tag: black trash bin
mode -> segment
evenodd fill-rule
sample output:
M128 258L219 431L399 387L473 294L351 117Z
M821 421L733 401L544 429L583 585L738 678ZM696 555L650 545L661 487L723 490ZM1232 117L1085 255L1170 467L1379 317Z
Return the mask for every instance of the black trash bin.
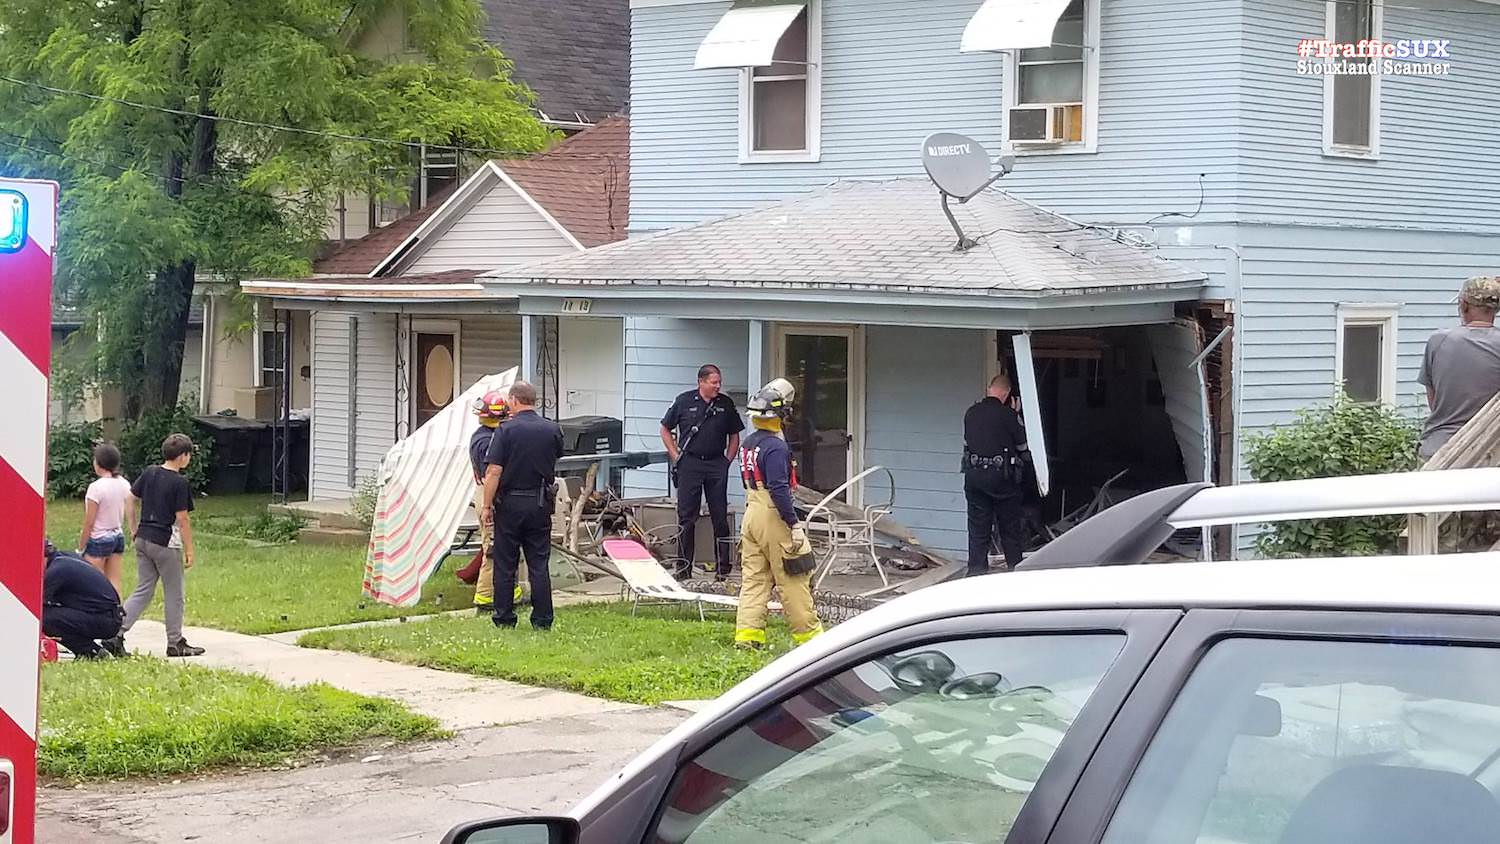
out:
M579 416L557 420L564 434L564 456L619 453L623 451L623 420L601 416ZM623 478L623 468L615 467L611 471L608 481L611 488L619 491ZM562 477L586 477L587 467L559 472Z
M241 495L248 490L257 437L268 427L264 423L235 416L210 415L194 417L198 424L213 442L213 461L208 476L207 492L211 495Z

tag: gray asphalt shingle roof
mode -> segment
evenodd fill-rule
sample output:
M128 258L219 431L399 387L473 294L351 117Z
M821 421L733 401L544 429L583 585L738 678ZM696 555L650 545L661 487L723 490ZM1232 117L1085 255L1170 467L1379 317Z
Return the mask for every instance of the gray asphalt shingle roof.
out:
M1158 257L1152 250L1120 242L1104 231L1083 226L992 188L964 205L949 203L964 232L981 244L965 252L954 251L956 236L943 214L936 188L925 177L874 181L842 181L800 197L738 214L608 245L574 255L486 273L485 278L500 284L541 283L610 286L668 285L890 291L1022 297L1166 287L1198 287L1206 280L1204 274Z
M625 111L629 100L630 16L628 0L482 0L486 18L484 37L515 63L516 75L537 93L539 108L551 119L563 121L582 119L591 123Z

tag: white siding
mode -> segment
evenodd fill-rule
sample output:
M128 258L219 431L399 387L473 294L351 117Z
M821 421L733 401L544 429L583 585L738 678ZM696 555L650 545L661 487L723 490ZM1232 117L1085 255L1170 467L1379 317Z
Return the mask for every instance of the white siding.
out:
M913 529L924 543L961 559L966 547L966 512L959 466L962 450L964 412L985 393L985 332L872 326L866 329L865 466L885 466L896 476L896 509L891 518ZM864 497L869 504L888 496L883 472L873 474Z
M356 436L355 472L359 479L374 474L395 439L396 404L396 315L358 313L357 384L356 406L351 413L349 402L349 314L323 311L313 315L314 418L311 463L312 499L343 498L349 495L348 427L353 416ZM464 389L485 375L501 372L520 363L520 317L506 315L458 316L461 326L459 355L460 381Z
M1447 76L1385 76L1381 78L1379 161L1323 156L1322 136L1324 83L1321 77L1297 75L1294 48L1300 38L1323 37L1325 4L1306 0L1244 0L1244 34L1240 45L1243 82L1241 220L1260 222L1310 222L1356 227L1385 226L1500 231L1496 197L1500 189L1500 166L1492 152L1500 145L1500 122L1493 119L1500 104L1500 19L1493 4L1458 1L1438 4L1386 3L1382 40L1437 38L1452 40L1452 73Z
M462 329L460 355L460 389L465 390L484 376L499 373L521 364L521 317L512 315L494 315L490 316L466 316L461 319Z
M624 419L624 327L621 319L576 318L559 318L559 347L560 417L599 415L620 419Z
M350 490L348 483L348 436L350 423L348 353L349 323L350 315L325 311L312 313L313 418L311 430L309 499L315 500L347 497Z
M447 228L429 233L418 248L422 250L404 272L421 273L461 269L490 269L529 262L576 251L566 238L520 195L499 179L494 179L490 186L461 211Z
M959 54L961 35L981 0L823 0L822 141L820 161L810 163L742 164L738 163L738 70L694 71L696 47L730 4L723 2L638 8L632 15L631 230L637 233L692 223L797 194L840 178L922 174L918 145L931 131L948 130L972 135L997 155L1002 141L1004 58L998 54ZM1203 207L1196 222L1232 220L1237 162L1235 141L1240 106L1237 53L1242 11L1240 2L1199 3L1188 13L1171 0L1103 0L1098 153L1024 156L1002 187L1061 212L1132 223L1171 211L1191 213L1199 202L1199 174L1206 174ZM1290 75L1295 73L1295 39L1284 41Z
M749 336L747 323L730 321L632 318L625 320L625 450L661 451L659 431L661 417L677 395L696 386L696 371L703 363L714 363L722 369L725 392L734 395L739 406L748 392ZM661 495L666 488L665 467L657 466L626 473L626 494L630 496ZM731 495L738 495L738 484L730 484Z

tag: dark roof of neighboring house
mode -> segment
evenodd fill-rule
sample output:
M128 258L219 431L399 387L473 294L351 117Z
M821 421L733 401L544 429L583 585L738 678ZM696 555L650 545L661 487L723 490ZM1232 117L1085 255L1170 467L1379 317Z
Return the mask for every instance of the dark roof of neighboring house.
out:
M625 239L629 208L629 121L622 116L604 120L545 153L531 158L500 161L501 168L585 247L589 248Z
M628 0L481 0L487 19L483 36L514 63L516 76L536 92L540 110L551 120L592 122L626 111L629 94L630 14Z
M358 239L347 242L313 263L314 275L347 276L368 275L430 216L435 212L455 189L456 184L434 194L424 208L404 216Z

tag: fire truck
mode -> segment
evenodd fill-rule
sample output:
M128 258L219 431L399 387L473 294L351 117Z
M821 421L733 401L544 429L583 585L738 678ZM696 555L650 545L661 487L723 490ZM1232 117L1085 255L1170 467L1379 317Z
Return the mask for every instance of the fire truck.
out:
M55 183L0 178L0 388L8 405L0 416L0 539L0 844L35 844L37 774L36 763L41 629L46 441L51 325L51 295L58 187Z

